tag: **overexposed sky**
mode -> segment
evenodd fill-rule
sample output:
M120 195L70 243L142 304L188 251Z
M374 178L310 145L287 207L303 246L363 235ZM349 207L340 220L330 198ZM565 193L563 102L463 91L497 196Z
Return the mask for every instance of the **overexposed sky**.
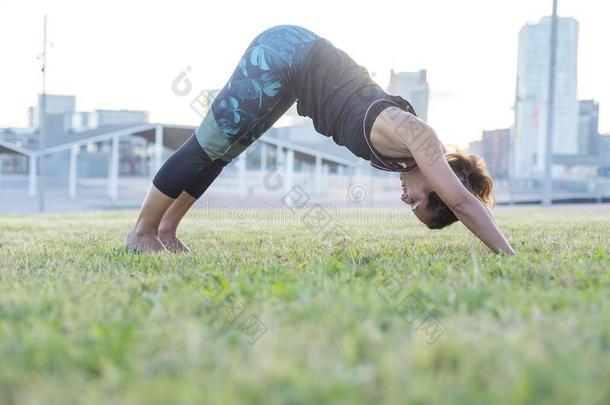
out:
M54 46L49 50L47 89L50 94L77 94L77 109L116 108L149 110L153 122L199 125L200 118L189 105L200 89L223 87L252 38L267 27L279 24L299 24L327 38L375 75L377 82L385 88L392 65L397 70L427 69L431 92L429 123L436 129L444 143L463 145L479 137L481 130L512 126L519 29L527 22L536 22L541 16L550 14L552 0L444 0L306 1L272 0L195 1L177 0L163 2L118 0L44 1L0 0L0 126L26 126L27 107L34 104L41 87L40 63L36 58L41 51L43 13L48 13L49 37ZM610 133L610 2L606 0L559 0L559 15L575 17L580 22L578 98L593 98L600 102L600 131ZM188 65L193 89L189 95L181 97L172 92L171 83Z

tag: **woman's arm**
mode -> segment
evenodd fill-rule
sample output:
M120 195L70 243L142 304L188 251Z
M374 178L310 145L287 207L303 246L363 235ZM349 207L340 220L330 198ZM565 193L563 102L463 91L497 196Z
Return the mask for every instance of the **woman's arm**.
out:
M419 169L429 182L434 190L453 212L460 221L487 246L495 252L505 252L511 254L516 254L500 231L487 210L480 201L463 186L445 159L442 145L433 129L414 115L396 108L392 107L383 111L375 122L382 137L404 150L413 157Z

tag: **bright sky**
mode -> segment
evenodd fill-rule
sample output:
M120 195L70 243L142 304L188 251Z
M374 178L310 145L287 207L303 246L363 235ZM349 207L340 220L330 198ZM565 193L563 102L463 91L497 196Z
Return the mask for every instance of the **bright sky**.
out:
M34 104L41 87L40 62L35 59L41 51L43 13L48 13L49 39L54 45L49 52L47 88L50 94L77 94L77 109L86 111L98 108L149 110L152 121L198 125L200 118L190 107L190 102L201 89L221 87L226 82L251 39L267 27L279 24L296 24L304 26L327 38L376 75L376 80L385 88L392 65L397 70L427 69L431 92L429 122L438 132L444 143L463 145L479 137L481 130L512 126L519 29L527 22L533 22L550 13L552 0L431 0L319 1L262 0L200 1L173 0L166 2L115 0L48 1L2 0L0 9L0 126L26 126L27 107ZM606 0L559 0L559 15L576 17L580 24L578 98L593 98L601 103L601 132L610 132L610 55L607 50L610 37L610 3ZM188 65L192 69L188 76L195 88L189 96L179 97L172 92L171 83Z

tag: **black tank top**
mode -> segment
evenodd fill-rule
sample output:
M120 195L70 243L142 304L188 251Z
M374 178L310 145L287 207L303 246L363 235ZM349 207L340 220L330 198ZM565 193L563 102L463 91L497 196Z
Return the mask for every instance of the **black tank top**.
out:
M292 80L297 101L298 115L310 117L317 132L330 137L338 144L346 147L356 155L371 162L374 167L388 171L406 171L414 168L399 162L393 162L376 151L370 143L370 131L375 119L381 111L391 106L396 106L415 115L411 104L399 96L389 95L371 79L366 68L359 65L343 51L337 48L329 41L320 37L309 51L306 61Z

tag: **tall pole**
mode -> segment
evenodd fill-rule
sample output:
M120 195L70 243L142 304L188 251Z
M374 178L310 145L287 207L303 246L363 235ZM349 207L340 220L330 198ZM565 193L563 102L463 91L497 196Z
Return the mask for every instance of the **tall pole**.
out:
M544 187L543 204L549 207L552 203L552 171L553 149L554 117L555 93L556 67L557 41L557 0L553 0L553 11L551 21L550 56L547 110L547 130L545 154L544 179Z
M44 155L46 147L46 130L45 126L46 120L46 74L47 42L47 17L45 13L44 18L43 49L42 58L42 66L41 70L42 76L42 91L39 108L39 144L40 142L39 169L40 174L39 179L39 211L44 213L45 207L45 202L44 197L46 181L45 174L45 155Z

